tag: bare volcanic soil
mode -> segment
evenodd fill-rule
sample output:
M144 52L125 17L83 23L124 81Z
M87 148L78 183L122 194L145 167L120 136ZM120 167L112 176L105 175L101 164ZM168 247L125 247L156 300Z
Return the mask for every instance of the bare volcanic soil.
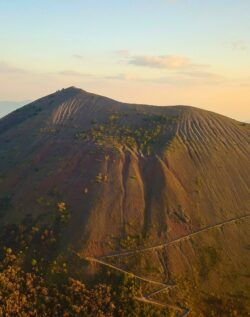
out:
M250 125L208 111L186 106L159 107L146 105L126 104L70 87L35 101L13 112L0 120L0 227L5 227L30 221L34 224L47 226L56 221L63 225L57 252L73 251L80 258L84 259L85 274L90 278L108 270L117 270L117 274L133 274L141 284L142 293L136 298L147 305L161 305L162 309L168 309L171 316L248 316L250 285L249 281L250 245L249 239L250 191Z

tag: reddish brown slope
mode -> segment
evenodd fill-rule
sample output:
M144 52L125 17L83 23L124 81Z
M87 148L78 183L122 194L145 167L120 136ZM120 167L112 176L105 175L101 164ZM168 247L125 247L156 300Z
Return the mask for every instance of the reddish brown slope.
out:
M20 221L26 214L31 213L35 217L44 214L44 221L48 221L47 213L61 200L65 201L72 214L71 221L65 239L84 254L101 255L121 248L121 242L130 236L134 245L160 243L217 222L250 213L249 194L250 183L249 144L250 136L248 126L219 115L191 107L162 107L131 105L121 103L74 88L69 88L41 99L0 120L0 138L1 180L0 187L2 207L2 222ZM155 132L148 143L146 136Z

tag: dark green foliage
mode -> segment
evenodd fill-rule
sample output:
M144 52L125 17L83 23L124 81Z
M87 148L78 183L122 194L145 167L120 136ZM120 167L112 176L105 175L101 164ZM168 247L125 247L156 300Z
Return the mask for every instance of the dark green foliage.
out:
M4 209L2 210L10 209L11 205L11 196L7 195L8 196L5 196L1 198L0 199L0 210L1 210Z
M218 251L214 248L209 246L210 247L205 247L201 249L200 250L200 259L201 263L200 268L200 274L201 278L206 279L211 271L212 271L219 261L220 258L219 257Z
M11 209L12 205L12 200L11 202L12 198L11 195L7 195L0 198L0 217L5 215L6 212Z
M144 239L143 239L142 235L128 235L122 239L120 239L119 244L119 246L123 249L127 250L132 249L134 249L139 246L144 244L143 243Z
M118 115L110 115L108 122L100 123L95 122L94 128L77 134L77 138L88 141L93 140L99 145L108 145L112 144L115 145L126 146L132 149L136 148L145 154L150 155L154 149L159 148L161 143L163 143L164 137L169 134L170 123L177 118L175 117L160 115L150 115L145 116L143 115L139 123L134 125L124 124Z

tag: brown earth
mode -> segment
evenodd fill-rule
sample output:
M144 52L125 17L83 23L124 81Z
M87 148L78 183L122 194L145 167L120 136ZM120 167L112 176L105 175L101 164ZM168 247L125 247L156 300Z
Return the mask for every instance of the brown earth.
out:
M70 216L70 220L64 236L65 246L70 246L82 256L98 257L163 244L204 228L250 215L250 125L208 111L186 106L163 107L126 104L70 87L40 99L0 119L0 214L1 224L20 222L29 214L43 222L50 221L50 211L55 209L58 202L64 201ZM174 282L182 286L173 294L201 313L203 308L197 309L197 300L209 301L249 297L249 225L249 217L240 221L203 233L190 239L159 250L152 250L122 259L110 259L111 263L132 272L150 277L165 283ZM184 289L194 292L195 296L189 300ZM225 296L224 288L229 289Z

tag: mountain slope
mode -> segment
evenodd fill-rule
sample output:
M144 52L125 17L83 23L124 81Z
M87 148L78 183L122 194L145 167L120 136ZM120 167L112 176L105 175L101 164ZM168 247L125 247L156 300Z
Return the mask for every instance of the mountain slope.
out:
M250 126L205 110L184 106L162 107L125 104L71 87L38 100L0 119L0 210L1 224L18 223L30 215L39 223L50 223L50 215L59 202L64 202L70 217L63 235L62 249L70 246L82 256L104 256L163 244L208 227L250 215ZM204 292L213 287L221 296L222 288L216 285L216 278L227 264L224 274L248 274L246 264L249 259L246 249L249 236L247 228L248 218L238 223L232 223L220 229L202 234L198 238L159 250L152 250L129 258L110 259L112 264L163 282L174 282L180 277L190 276L201 285ZM235 280L235 285L224 277L226 287L240 291L245 290L241 278ZM98 264L92 264L92 271L97 269ZM211 273L207 266L212 266L215 273ZM151 264L146 262L150 252ZM241 263L235 261L240 255ZM233 264L226 263L229 257ZM195 305L190 299L189 305Z

